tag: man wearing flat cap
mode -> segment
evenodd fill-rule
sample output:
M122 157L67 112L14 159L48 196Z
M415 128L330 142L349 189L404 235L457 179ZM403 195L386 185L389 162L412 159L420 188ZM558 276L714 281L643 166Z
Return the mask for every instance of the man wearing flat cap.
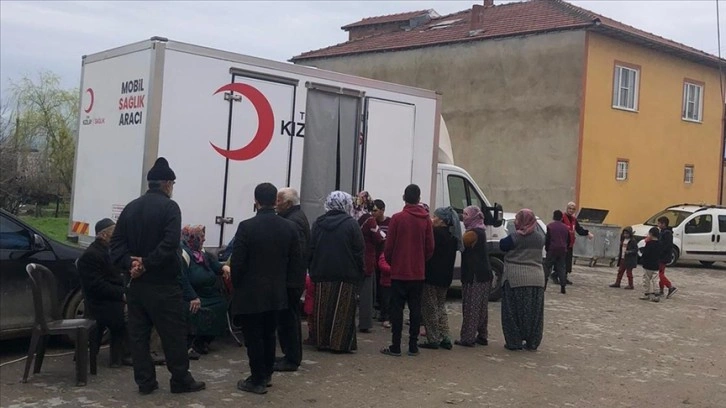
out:
M111 335L110 348L110 364L112 368L117 368L123 364L130 365L131 359L130 354L127 350L128 344L124 309L126 298L124 292L123 271L111 263L109 243L116 224L110 219L106 218L95 224L95 239L77 261L77 265L84 294L86 314L97 322L99 340L107 327Z
M117 225L111 240L111 256L114 263L129 273L130 280L127 290L129 321L129 330L134 368L134 377L141 394L149 394L158 388L153 360L150 355L150 334L153 326L157 329L164 350L167 368L171 374L170 389L172 393L196 392L205 388L205 383L194 380L189 370L189 361L186 344L187 330L183 305L182 288L177 279L180 272L181 211L177 203L171 200L176 177L165 158L159 157L147 174L148 192L127 204L118 219Z

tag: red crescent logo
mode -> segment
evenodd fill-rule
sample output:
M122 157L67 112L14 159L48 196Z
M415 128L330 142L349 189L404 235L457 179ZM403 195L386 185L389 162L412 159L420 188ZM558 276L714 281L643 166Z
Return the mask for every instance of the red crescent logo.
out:
M85 113L90 113L91 109L92 110L94 103L94 92L92 88L87 88L86 92L90 95L90 103L87 109L86 107L84 110Z
M228 159L238 161L248 160L256 157L262 153L271 143L274 131L274 116L272 108L266 97L257 89L249 85L241 83L230 83L218 89L214 94L221 92L228 91L236 92L246 97L254 105L258 118L258 129L253 139L245 146L239 149L233 150L228 150L220 148L209 142L212 146L219 154Z

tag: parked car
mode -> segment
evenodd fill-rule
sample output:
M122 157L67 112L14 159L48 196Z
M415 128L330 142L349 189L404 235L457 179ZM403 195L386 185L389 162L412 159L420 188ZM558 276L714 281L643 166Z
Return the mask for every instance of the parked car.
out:
M52 271L57 281L57 305L64 318L75 318L83 316L83 298L80 286L79 275L75 266L75 260L84 252L81 248L64 244L53 240L6 211L0 208L0 339L29 336L34 320L34 307L30 282L26 270L26 264L33 263L44 265ZM50 302L50 296L43 303Z
M634 238L638 241L641 248L644 244L643 238L647 236L649 229L657 225L657 219L665 215L669 220L669 224L673 229L673 245L671 253L671 258L667 265L672 266L680 260L697 260L704 265L709 266L718 261L726 263L726 207L714 205L679 204L669 207L649 218L645 223L632 226L634 233Z

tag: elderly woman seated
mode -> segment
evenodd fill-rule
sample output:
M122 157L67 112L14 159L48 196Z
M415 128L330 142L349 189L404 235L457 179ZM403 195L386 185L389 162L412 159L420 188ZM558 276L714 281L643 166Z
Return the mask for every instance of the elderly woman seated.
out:
M185 226L182 231L182 253L183 261L182 266L183 272L180 276L185 302L188 302L189 324L188 350L190 359L198 359L200 354L207 354L209 350L209 345L214 338L225 333L227 326L226 316L228 304L222 293L222 288L219 276L229 277L230 267L222 264L202 249L205 239L205 226L196 226Z

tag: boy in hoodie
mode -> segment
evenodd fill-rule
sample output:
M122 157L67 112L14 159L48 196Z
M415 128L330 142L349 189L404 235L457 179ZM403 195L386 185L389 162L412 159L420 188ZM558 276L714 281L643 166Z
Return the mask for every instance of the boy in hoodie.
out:
M432 223L427 210L419 205L421 192L417 185L413 184L406 187L403 198L405 202L404 210L393 216L390 223L384 251L385 258L391 267L391 288L392 292L390 318L392 325L392 345L381 349L381 353L388 355L401 356L401 342L403 323L403 308L407 303L410 311L409 355L419 355L418 338L421 322L421 301L423 286L425 278L425 262L432 257L434 250L434 241Z
M630 227L625 227L621 233L620 248L618 259L618 272L615 284L608 285L609 287L616 288L620 288L621 281L624 274L627 274L628 284L624 289L634 289L633 282L633 269L637 267L638 248L635 239L633 239L633 229Z
M555 273L552 277L553 281L560 284L562 294L566 294L566 270L567 254L570 242L570 231L563 221L563 213L559 210L553 211L553 221L547 225L546 239L545 242L546 258L544 263L545 273L545 289L549 277L552 272L553 266Z
M649 235L646 239L646 244L641 250L641 260L644 270L643 280L644 294L640 299L643 300L649 300L656 302L660 302L660 295L657 289L657 283L659 266L659 262L661 254L661 245L659 241L660 230L656 227L649 229Z
M660 295L664 295L664 288L668 287L668 293L665 299L670 299L671 297L677 290L665 275L666 264L671 260L673 244L673 235L672 230L669 226L669 218L662 216L657 221L660 234L659 240L661 247L661 251L659 269L659 285Z

